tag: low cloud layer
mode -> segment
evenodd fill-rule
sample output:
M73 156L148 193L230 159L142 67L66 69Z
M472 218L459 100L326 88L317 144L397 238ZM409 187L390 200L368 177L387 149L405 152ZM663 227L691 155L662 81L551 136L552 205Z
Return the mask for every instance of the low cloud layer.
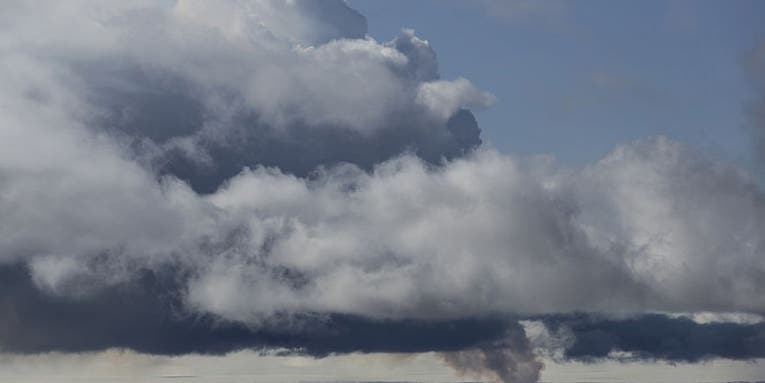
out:
M480 130L470 108L487 106L494 98L465 79L440 79L434 49L409 29L385 44L367 37L365 19L342 2L184 2L105 3L84 1L39 5L11 1L0 20L0 199L0 346L6 352L85 351L119 347L157 354L221 353L244 348L274 348L320 356L336 353L440 351L458 370L505 381L535 381L542 366L517 319L540 318L554 332L564 328L573 336L563 355L576 359L609 357L612 351L632 352L639 357L692 361L708 357L761 358L760 324L695 325L686 320L645 313L735 312L761 316L765 310L765 194L746 173L702 157L682 144L660 137L622 144L599 161L582 167L565 167L549 157L518 158L481 147ZM656 333L635 344L632 334L654 326ZM591 319L630 314L636 320ZM738 354L724 351L735 346L752 351ZM578 317L582 311L605 317ZM674 344L660 343L673 334Z
M30 278L28 271L23 265L8 265L0 267L2 290L0 294L0 337L3 351L24 354L54 351L67 352L97 351L117 347L153 354L176 355L191 353L218 354L249 348L260 350L274 349L320 357L335 353L368 352L399 352L454 351L491 341L501 336L514 323L499 318L467 319L435 321L399 320L377 320L355 315L307 313L283 318L267 325L252 327L240 322L225 321L214 315L197 315L186 311L178 294L181 290L170 270L141 272L128 284L108 288L80 297L50 295L39 289Z
M608 358L616 358L624 361L645 359L678 362L697 362L714 358L722 358L738 360L746 360L765 357L765 322L749 323L720 322L698 323L688 318L653 314L623 318L608 318L595 315L576 314L572 315L548 317L542 320L547 329L547 334L555 334L555 342L562 346L563 358L590 361ZM551 345L549 337L546 342Z

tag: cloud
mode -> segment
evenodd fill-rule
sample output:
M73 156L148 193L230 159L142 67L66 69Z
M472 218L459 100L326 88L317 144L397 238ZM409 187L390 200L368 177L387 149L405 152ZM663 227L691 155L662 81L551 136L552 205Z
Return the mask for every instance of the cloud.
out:
M68 286L82 279L110 284L128 280L139 270L171 265L188 277L182 290L187 308L254 325L279 315L306 312L355 314L376 318L449 319L493 314L538 314L577 311L614 312L652 310L670 312L762 312L761 228L765 206L762 193L746 176L697 156L680 145L660 138L619 147L604 159L581 170L558 168L548 159L518 160L486 149L436 168L410 155L382 163L371 174L351 165L327 169L306 180L269 167L245 170L212 195L200 196L172 178L158 183L136 176L136 182L120 176L119 189L83 201L73 198L106 181L67 172L70 182L18 178L9 183L20 191L4 198L6 233L3 238L3 253L30 264L33 277L45 287Z
M547 157L518 158L481 147L480 130L469 108L486 106L493 98L464 79L440 80L435 53L427 42L406 29L390 43L380 43L365 35L365 20L343 2L135 2L109 5L84 1L36 7L26 2L11 2L2 16L0 50L0 271L1 348L10 352L83 351L117 347L158 354L221 353L244 348L276 348L317 356L349 352L440 352L460 370L506 380L534 381L541 368L517 320L585 312L600 314L764 313L765 194L746 173L703 158L683 145L661 137L622 144L601 160L583 167L566 167ZM596 321L609 331L607 348L641 353L653 346L636 345L619 337L641 323ZM738 330L659 318L660 323L747 343ZM604 342L581 328L573 322L568 326L580 342ZM676 359L675 349L654 353L657 358Z
M467 80L462 77L454 81L438 81L423 83L419 88L416 99L416 102L426 107L429 112L438 117L445 120L460 108L479 108L486 107L494 102L493 96L479 90L475 87Z
M765 357L765 323L740 323L726 322L698 323L686 318L673 318L663 315L653 314L624 318L610 318L593 315L574 315L543 318L542 321L552 332L566 337L563 358L568 359L590 361L607 358L619 358L623 360L638 360L645 359L678 362L697 362L714 358L745 360Z
M408 320L377 320L354 315L332 314L325 315L306 313L290 318L278 318L293 321L291 326L277 321L258 327L251 327L241 323L222 320L214 316L191 313L184 309L178 277L169 267L158 271L143 271L130 282L76 297L51 295L39 289L31 279L27 268L20 264L0 266L3 290L0 294L0 336L3 353L27 354L53 351L78 352L120 348L161 355L178 355L191 353L220 354L247 348L264 351L272 349L318 357L339 353L455 351L495 339L513 325L511 321L495 318L428 321Z
M366 20L343 2L216 2L180 1L173 3L139 2L115 6L82 1L37 8L21 2L10 7L3 31L9 38L4 51L6 72L25 71L30 65L48 73L34 89L8 89L7 96L41 93L36 97L55 97L49 92L62 91L56 98L77 100L85 110L75 117L91 129L108 132L133 151L132 156L163 174L173 174L190 182L194 190L209 193L245 166L266 165L304 176L318 166L350 161L365 168L408 150L433 163L463 154L481 141L476 139L466 142L453 134L452 126L461 121L468 124L460 128L477 137L480 131L472 119L452 119L480 93L465 80L439 81L435 54L428 44L408 30L389 43L380 43L366 36ZM431 106L417 103L422 83L443 84L429 92L431 98L456 100L433 116ZM33 20L44 21L45 29L29 28Z
M240 320L270 311L297 310L350 312L381 317L450 317L484 315L496 312L530 314L586 310L612 312L654 310L670 312L719 311L760 312L762 270L757 260L764 246L759 232L765 206L762 193L746 176L697 156L680 145L661 138L620 146L604 159L581 170L560 169L546 159L524 161L483 150L434 170L412 156L383 163L371 175L352 167L335 168L310 181L263 168L241 173L208 200L220 209L249 215L250 236L247 248L267 249L251 267L240 267L254 255L231 254L213 261L205 274L191 282L189 299L198 307ZM285 284L268 275L269 264L293 270L299 284ZM269 291L268 297L240 297L231 291Z

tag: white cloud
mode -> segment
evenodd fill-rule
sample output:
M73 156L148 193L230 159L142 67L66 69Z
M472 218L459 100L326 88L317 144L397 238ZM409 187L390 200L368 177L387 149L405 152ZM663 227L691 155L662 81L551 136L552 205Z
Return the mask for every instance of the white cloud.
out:
M495 100L494 96L488 93L481 91L477 88L469 81L463 78L459 78L453 81L447 81L441 80L424 83L420 85L417 94L416 102L426 107L428 111L438 118L445 120L460 108L485 108L492 104Z
M25 147L24 154L3 149L0 252L4 257L31 262L34 279L49 288L67 287L66 278L84 278L109 283L126 279L135 269L170 264L193 271L187 298L190 307L254 325L276 313L341 312L377 317L456 317L494 313L543 313L581 310L609 312L655 310L668 312L723 311L762 312L763 240L759 229L765 224L765 198L752 182L735 171L702 159L678 144L660 138L621 146L602 160L583 169L561 169L547 159L519 159L484 150L435 170L410 155L380 165L372 175L346 166L308 180L261 168L243 172L214 194L203 198L171 178L156 182L148 172L119 156L120 150L107 142L89 141L75 128L50 123L43 112L10 122L3 132L17 134L13 144Z
M384 128L389 114L409 110L418 91L418 83L401 74L406 71L431 70L432 62L410 64L409 59L390 44L381 44L365 36L366 24L364 18L341 2L222 1L213 3L189 0L166 4L159 2L104 3L82 0L39 7L21 2L8 4L3 27L3 55L19 54L40 59L40 64L71 71L67 75L86 82L71 83L77 93L85 93L108 86L117 78L100 79L108 83L96 84L98 71L111 70L110 77L119 73L115 70L132 66L178 77L203 93L205 102L212 112L225 113L218 105L220 97L228 97L228 109L251 110L276 127L299 121L308 121L311 125L334 124L362 132ZM427 44L406 30L403 34L416 45ZM410 52L413 60L422 60L422 46ZM472 87L459 86L467 91L476 92Z
M308 288L284 291L283 281L251 276L252 284L243 283L243 290L277 292L285 310L348 312L385 317L453 317L497 312L540 313L584 310L617 312L650 310L679 311L759 311L765 302L760 298L763 243L758 230L765 220L763 195L751 182L733 170L703 160L676 143L657 139L620 146L602 161L580 170L557 169L545 160L519 160L486 150L437 170L430 170L415 158L404 157L380 166L373 175L357 172L350 176L329 174L312 182L260 169L239 175L209 199L220 208L250 213L250 228L271 228L275 238L263 263L295 270L308 279ZM264 298L255 293L247 298L254 314ZM245 260L237 260L227 270L238 275ZM219 295L214 299L240 299Z
M191 276L184 292L188 308L256 325L278 313L351 313L378 318L451 318L498 313L551 313L576 311L763 312L765 298L765 195L745 175L699 157L679 144L661 138L624 144L600 161L580 169L563 168L546 158L516 158L485 149L435 168L409 154L378 165L372 174L350 165L326 170L308 179L261 167L245 170L212 195L199 195L173 176L157 176L117 137L90 122L105 111L93 98L100 86L140 87L110 73L113 64L127 62L181 78L218 118L205 126L210 135L223 134L230 109L252 108L276 126L300 118L350 127L355 133L386 128L390 113L416 110L444 120L459 107L485 106L493 99L464 79L445 81L432 79L436 70L427 44L405 31L401 41L381 44L371 39L342 39L309 46L302 30L271 30L268 23L257 23L247 16L257 8L212 10L202 24L192 16L208 13L184 1L172 7L135 3L108 7L84 3L56 3L57 16L25 4L10 4L17 21L0 27L7 37L0 46L0 219L0 260L28 263L37 284L62 294L80 292L79 279L95 286L125 281L141 268L175 267ZM295 7L283 15L300 19L303 11ZM36 17L45 30L30 27ZM410 68L414 56L424 66Z

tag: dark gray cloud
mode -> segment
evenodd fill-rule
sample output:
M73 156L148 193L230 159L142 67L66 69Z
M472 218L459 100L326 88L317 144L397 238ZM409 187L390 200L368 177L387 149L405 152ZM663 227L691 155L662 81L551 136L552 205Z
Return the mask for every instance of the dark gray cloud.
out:
M374 352L408 353L434 351L451 352L500 339L509 328L518 328L517 322L496 318L425 321L421 320L376 320L355 315L305 313L276 319L264 326L253 328L241 323L220 320L212 316L189 312L184 307L182 300L184 276L167 269L156 271L143 270L133 281L76 297L46 294L36 287L25 265L0 265L0 351L23 354L55 351L66 352L81 352L120 348L161 355L177 355L190 353L220 354L243 349L280 349L284 352L323 357L333 353Z
M434 120L415 107L405 108L385 117L386 128L363 132L343 126L311 121L310 116L277 128L261 117L257 110L242 109L224 117L205 106L204 94L187 81L163 73L152 73L139 68L120 69L87 66L81 69L89 84L89 97L101 110L90 123L90 127L108 131L119 137L159 174L170 174L188 182L197 192L212 193L226 180L236 175L245 167L268 166L302 177L309 176L317 167L349 163L369 171L376 164L408 152L433 164L464 155L481 144L480 131L472 112L461 108L445 121ZM206 127L225 124L224 133L212 136ZM131 84L130 88L114 84ZM416 37L407 35L407 41Z
M658 314L642 315L620 319L608 318L597 315L580 314L548 317L541 320L552 332L564 332L570 340L564 350L564 357L568 359L589 361L612 357L614 352L627 352L621 358L629 360L649 359L676 362L697 362L714 358L724 358L738 360L747 360L765 357L765 323L744 323L722 322L700 323L685 317L674 317Z

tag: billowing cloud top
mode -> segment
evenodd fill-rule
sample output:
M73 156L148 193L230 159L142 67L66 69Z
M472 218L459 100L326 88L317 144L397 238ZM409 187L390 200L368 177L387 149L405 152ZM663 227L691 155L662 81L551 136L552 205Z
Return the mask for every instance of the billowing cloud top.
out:
M739 312L757 316L765 310L765 194L744 173L704 159L682 145L660 137L621 145L599 162L580 168L566 168L547 157L515 158L482 147L477 124L468 108L488 106L494 98L465 79L441 80L434 50L410 29L385 44L366 36L366 19L342 2L181 1L173 2L12 2L0 16L0 231L2 286L0 348L20 352L128 347L149 353L221 352L244 347L279 347L316 354L358 351L451 351L446 360L465 372L484 371L501 380L535 381L541 368L517 318L541 320L573 337L581 329L644 313ZM76 335L83 317L112 317L116 306L135 321L112 321L129 337L116 336L97 326L90 337ZM611 339L608 348L587 353L577 341L568 341L570 356L601 357L632 346ZM712 347L693 357L762 357L760 341L751 352L732 356ZM762 337L762 326L736 323L749 329L729 336ZM660 317L680 326L695 326L691 320ZM571 315L582 310L598 317L589 321ZM69 339L52 330L63 327L76 334ZM370 333L394 333L387 344ZM411 333L430 334L412 344ZM58 321L45 315L62 311ZM610 325L615 332L633 327Z

